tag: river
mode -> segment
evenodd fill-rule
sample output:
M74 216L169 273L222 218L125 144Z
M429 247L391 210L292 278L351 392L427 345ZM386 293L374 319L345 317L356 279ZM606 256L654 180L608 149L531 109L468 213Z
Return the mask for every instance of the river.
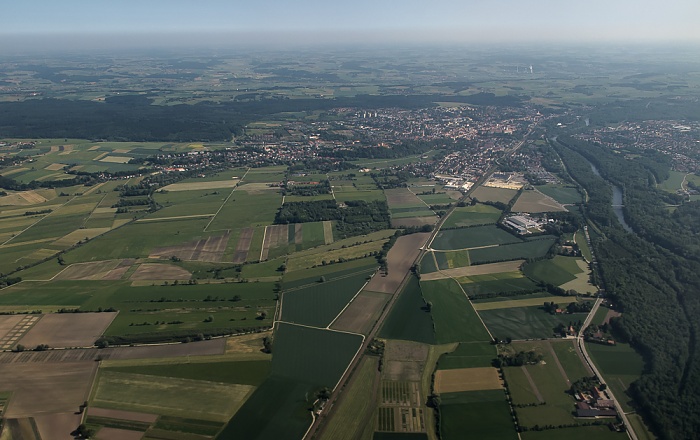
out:
M609 182L607 182L611 184L613 190L612 207L614 211L617 218L622 226L627 232L634 233L633 229L627 224L624 214L624 205L623 192L621 188ZM601 174L595 165L589 161L588 162L591 167L593 172L598 176L602 178Z

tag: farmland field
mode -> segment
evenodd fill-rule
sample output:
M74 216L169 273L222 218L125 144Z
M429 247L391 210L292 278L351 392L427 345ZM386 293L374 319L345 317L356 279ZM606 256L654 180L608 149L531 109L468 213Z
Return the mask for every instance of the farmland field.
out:
M569 321L576 321L585 319L586 314L556 315L552 315L544 311L541 306L531 306L529 307L524 307L488 310L480 311L479 314L494 337L503 338L509 337L513 339L547 338L552 336L554 332L554 328L560 324L568 325Z
M489 205L477 204L473 206L458 207L453 211L443 224L443 228L447 229L451 228L466 227L479 225L494 224L497 222L502 212L499 209Z
M276 376L328 387L333 389L359 348L363 338L358 335L305 327L279 322L274 341L275 346L271 372Z
M473 367L471 368L449 369L441 369L436 371L434 381L435 391L440 394L448 393L499 389L503 389L502 381L499 378L498 370L493 367Z
M464 433L468 432L476 438L500 440L514 440L518 438L515 429L509 407L504 394L501 390L452 393L448 393L442 396L442 402L440 406L440 428L441 438L448 440L464 439Z
M607 425L601 426L583 426L572 428L522 432L521 436L523 440L558 440L565 438L568 440L588 440L592 439L601 440L624 440L629 438L625 433L619 433L610 429Z
M555 184L549 184L547 185L538 185L536 188L542 193L552 198L561 204L565 205L578 203L582 202L582 198L576 187L572 186Z
M367 335L379 317L384 307L390 298L389 294L374 292L363 290L338 317L333 323L331 328L338 330L364 334Z
M495 226L473 226L475 227L440 231L431 244L432 249L443 250L454 250L513 243L520 243L522 240L507 232Z
M435 336L433 330L433 323L430 312L426 311L426 304L422 295L420 283L415 277L411 277L409 281L400 295L391 312L386 319L380 331L380 337L391 339L397 339L408 340L427 343L435 343Z
M490 367L497 354L495 347L489 340L488 342L472 342L460 343L455 350L440 357L438 364L439 370L444 370L465 368L486 367Z
M421 286L425 300L432 303L431 314L434 322L436 343L441 344L455 342L478 341L491 341L490 337L470 303L456 282L451 279L426 282L421 281Z
M586 261L591 262L592 260L592 254L584 233L582 230L576 231L575 238L576 242L582 254Z
M282 315L281 320L288 322L308 325L318 327L327 327L359 291L367 281L367 273L360 273L355 275L335 281L318 282L312 286L284 292L282 304Z
M533 240L520 243L508 244L492 247L477 249L473 249L469 251L470 257L472 264L479 264L527 258L540 258L546 255L554 242L554 239L548 238Z
M448 251L444 252L434 252L435 258L441 271L467 267L470 263L469 255L468 251ZM450 272L443 272L444 275Z
M398 289L406 274L418 256L421 247L429 237L430 233L417 233L399 237L392 248L388 251L387 258L388 274L377 273L367 285L367 290L378 292L393 293Z
M517 278L517 276L501 276L501 274L510 274L518 271L525 260L512 261L463 267L447 268L440 268L440 273L421 276L423 280L439 279L449 277L459 278L461 283L465 283L487 281L491 279L512 278ZM446 259L450 258L455 259L451 252L434 252L436 257L441 254L447 254ZM491 274L491 278L486 276Z
M497 295L515 292L532 292L538 289L536 283L526 277L519 271L514 271L510 272L506 272L465 277L461 277L456 280L460 283L467 294L472 298L477 298Z
M490 187L480 186L472 194L472 198L481 201L486 201L499 202L507 204L516 196L517 192L516 190L501 188Z
M548 259L526 264L523 268L523 272L530 278L554 285L559 286L575 279L576 274L583 272L576 263L577 257L568 257L557 255L552 259Z
M628 411L632 410L630 399L627 391L631 383L636 380L641 376L644 369L644 363L642 357L628 344L618 343L614 346L610 346L591 343L586 343L586 348L591 357L615 395L618 399L624 410Z
M512 208L512 212L538 213L543 212L555 212L566 211L565 207L551 197L541 193L537 190L527 190L522 192L521 196L517 200Z
M494 310L499 309L525 307L540 306L547 301L552 301L558 303L561 307L565 307L570 303L576 302L576 296L556 296L547 294L549 295L542 297L536 297L524 299L509 299L505 298L498 301L489 302L486 300L480 302L474 305L474 308L478 311Z

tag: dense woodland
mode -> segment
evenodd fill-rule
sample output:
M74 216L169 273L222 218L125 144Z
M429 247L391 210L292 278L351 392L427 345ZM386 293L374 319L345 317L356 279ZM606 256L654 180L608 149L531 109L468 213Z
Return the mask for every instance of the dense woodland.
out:
M616 333L629 341L644 357L647 371L630 387L636 402L658 436L663 439L693 438L700 429L700 368L697 357L698 327L700 316L700 267L697 236L700 207L697 202L683 202L674 195L655 190L656 176L664 176L669 171L648 160L630 158L594 144L570 138L562 138L552 143L572 177L587 190L590 199L584 212L595 227L592 231L594 249L607 293L621 308L623 315L612 322ZM595 164L605 178L624 189L625 217L636 233L628 233L623 230L611 208L612 192L610 184L594 174L586 158ZM681 204L672 213L666 208L666 203Z

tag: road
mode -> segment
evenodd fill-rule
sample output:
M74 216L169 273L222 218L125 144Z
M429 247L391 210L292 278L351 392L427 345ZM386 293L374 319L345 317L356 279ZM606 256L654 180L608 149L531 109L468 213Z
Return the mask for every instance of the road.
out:
M340 380L326 405L326 409L318 416L314 420L311 426L303 438L303 440L312 439L316 436L320 438L324 427L324 423L328 418L334 405L359 364L368 346L376 335L382 324L392 309L405 285L411 277L411 270L407 271L401 284L393 294L392 297L377 321L365 339L358 354L353 360ZM417 257L413 263L418 264L434 239L445 221L456 208L456 203L455 206L451 207L444 216L440 218L425 244L421 249ZM466 192L460 200L464 200L478 187L486 181L497 168L495 164ZM535 128L533 127L524 135L522 140L511 149L505 153L504 157L511 155L521 147Z
M586 349L583 335L586 328L588 326L603 300L602 298L598 298L580 330L577 336L577 346L590 368L601 383L605 383L603 377L591 359ZM638 440L638 439L625 413L618 400L614 395L610 387L607 387L606 391L614 402L616 411L622 420L626 428L626 432L631 440Z

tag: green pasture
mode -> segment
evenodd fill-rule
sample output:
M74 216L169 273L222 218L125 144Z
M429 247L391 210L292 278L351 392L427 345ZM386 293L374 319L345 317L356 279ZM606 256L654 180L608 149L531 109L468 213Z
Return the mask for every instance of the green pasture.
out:
M288 289L295 288L309 284L317 283L322 275L327 281L331 281L335 279L345 277L360 272L365 273L369 275L378 265L375 257L368 257L340 263L329 264L307 269L303 269L285 273L283 279L283 288Z
M155 192L153 195L154 200L163 208L149 215L147 218L156 218L173 217L193 215L215 214L224 202L231 192L231 188L220 188L222 189L199 190L163 192Z
M469 368L488 367L492 366L492 362L497 356L495 346L488 340L483 342L468 342L460 343L455 350L440 357L437 367L441 370Z
M269 225L273 223L277 211L282 203L282 197L277 191L271 190L265 190L252 192L240 189L236 189L228 200L221 208L219 212L209 225L207 229L209 231ZM246 182L248 178L250 174L246 178Z
M164 378L148 375L120 373L104 370L99 373L92 395L91 405L106 408L117 409L215 421L224 421L233 415L253 391L254 387L247 385L228 384L197 380L184 379L168 377Z
M465 250L466 251L456 251L438 252L434 252L435 258L437 261L438 265L441 270L470 266L469 252Z
M274 338L274 352L272 366L273 375L303 382L334 388L359 348L363 340L362 336L341 332L306 327L284 323L278 323Z
M687 173L676 171L670 171L670 178L658 184L657 183L657 188L667 192L675 193L682 188L681 187Z
M499 202L507 204L515 197L518 191L510 189L490 187L480 186L473 191L471 195L472 198L484 202L484 201Z
M583 272L576 263L578 257L569 257L558 255L551 259L542 260L530 263L526 263L523 267L523 271L525 275L532 279L557 286L559 286L575 279L577 274Z
M494 262L533 258L540 258L545 256L554 243L554 239L545 238L543 239L528 241L520 243L508 244L493 247L469 250L469 253L472 264L482 264Z
M479 275L467 277L461 277L457 279L470 297L478 295L494 295L517 292L533 291L537 289L536 283L524 276L519 272L508 272L485 275Z
M548 338L553 336L554 330L560 323L566 325L572 321L583 321L587 315L583 313L567 315L552 315L548 313L540 306L533 306L529 307L523 307L488 310L480 311L479 314L490 331L493 336L501 339L509 337L515 340L537 338Z
M625 411L631 411L633 408L630 396L627 391L631 383L640 378L644 370L644 362L642 357L628 344L618 342L615 346L611 346L592 343L586 343L586 349L603 376L606 382L620 402Z
M366 428L362 415L374 410L372 405L373 391L377 376L378 358L374 357L366 357L362 362L358 370L354 375L351 387L343 391L344 396L334 408L329 420L321 436L321 440L356 440Z
M438 267L436 264L435 253L431 251L425 253L420 262L420 269L421 273L430 273L438 271Z
M443 250L454 250L486 246L514 243L521 243L522 240L507 232L493 225L487 226L477 226L466 228L445 230L441 230L435 237L431 245L432 249Z
M434 322L436 344L442 344L456 342L490 341L491 339L476 313L457 283L450 279L422 282L420 284L424 299L432 304L431 314Z
M465 403L440 404L440 429L441 439L450 440L464 439L466 433L475 438L479 438L499 440L514 440L518 438L508 404L503 393L498 391L498 395L494 392L491 400ZM453 394L464 394L462 393L449 393ZM448 401L453 399L447 397Z
M407 340L432 344L435 344L435 335L433 329L433 321L430 313L426 307L426 303L422 295L420 283L415 277L411 277L408 282L400 293L399 297L385 321L379 333L381 338Z
M591 262L592 260L592 253L589 246L584 233L582 230L576 231L575 238L576 242L582 254L586 261Z
M446 205L454 202L454 200L445 193L439 193L432 194L417 194L418 197L428 205Z
M574 204L583 202L581 195L575 186L570 185L552 184L545 185L539 185L535 187L544 194L552 198L561 204Z
M111 367L103 367L102 371L163 377L168 377L215 382L258 386L266 379L270 372L270 360L237 361L197 362L191 363L182 358L183 363Z
M443 224L443 228L458 228L481 225L494 224L498 221L502 213L502 211L490 205L478 204L471 206L459 207L455 208Z
M313 285L296 290L288 291L283 294L282 307L282 321L318 327L327 327L359 291L366 282L368 273L360 273L334 281L317 282Z

